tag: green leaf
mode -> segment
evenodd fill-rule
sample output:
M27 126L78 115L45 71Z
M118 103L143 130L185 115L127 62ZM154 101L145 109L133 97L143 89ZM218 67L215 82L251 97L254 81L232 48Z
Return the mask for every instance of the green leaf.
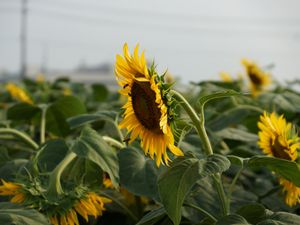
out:
M189 134L184 137L184 140L181 141L179 147L185 152L190 152L196 155L202 154L203 156L203 151L199 151L202 147L201 141L198 135L196 134Z
M258 115L259 115L259 112L255 111L251 111L249 108L241 106L237 106L237 107L230 109L222 113L218 116L212 120L207 122L207 126L212 130L215 131L221 130L231 125L237 124L241 124L244 120L246 118L251 114L255 113L254 112Z
M136 225L153 225L160 220L165 216L166 216L166 212L164 208L162 207L155 209L145 215Z
M300 105L299 107L300 101L300 96L293 93L287 92L283 92L285 93L269 93L263 94L260 98L260 100L265 107L269 108L269 110L273 110L275 105L277 109L279 109L285 112L300 112Z
M61 161L65 156L69 149L64 140L56 139L58 140L51 140L46 142L41 148L37 156L37 161L39 168L41 172L51 172Z
M287 101L293 106L292 109L293 112L300 112L300 95L298 94L297 94L290 92L286 92L281 95L287 100L285 101Z
M69 118L86 112L86 109L84 105L77 97L71 96L64 96L57 100L57 101L50 105L47 111L46 118L46 126L47 130L59 136L66 136L70 131L69 125L68 124L66 120Z
M158 188L161 200L165 208L168 215L171 219L175 225L179 225L181 218L181 208L184 200L187 195L194 184L200 179L213 174L220 173L227 170L230 166L230 161L225 157L221 155L216 154L209 156L205 159L187 158L179 158L175 160L171 167L159 177L158 184Z
M236 141L251 142L257 142L258 140L258 136L256 135L243 130L235 128L228 128L224 129L215 133L218 136L223 139L236 140Z
M254 224L258 223L266 217L266 210L264 206L260 204L251 204L243 206L236 211L237 214L245 218L249 223Z
M176 143L180 143L193 127L193 125L187 121L183 120L176 119L178 120L174 120L171 124L172 129L174 136L175 141Z
M262 166L266 167L272 171L273 171L278 175L292 182L297 186L300 187L300 169L297 163L293 161L286 160L272 157L264 156L255 156L251 158L250 158L247 165L253 167L258 166Z
M166 211L168 215L175 225L179 225L181 220L181 208L184 200L186 196L192 187L198 179L199 175L199 160L195 158L188 158L186 159L182 159L173 164L171 168L164 173L158 180L158 188L161 199Z
M8 151L4 146L0 146L0 167L7 162L11 160L10 155L9 157Z
M117 117L117 113L113 111L102 111L92 114L85 114L73 117L72 117L67 120L70 127L72 129L85 125L91 123L98 121L108 121L113 123L114 122L116 117Z
M92 161L98 165L102 170L108 173L111 180L114 186L118 188L119 180L119 167L117 155L114 149L106 143L100 135L94 130L86 126L82 131L80 136L73 145L72 150L74 152L80 157L86 158Z
M245 160L244 158L233 155L227 155L226 157L230 160L231 164L237 165L239 166L243 166Z
M262 96L260 97L264 97L262 99L263 104L267 106L268 108L272 109L274 106L275 105L279 108L285 111L289 111L294 112L295 110L295 106L290 103L287 99L282 96L282 93L269 93Z
M75 181L75 183L83 183L84 185L89 187L98 189L103 183L103 174L102 170L100 170L98 165L90 160L85 158L80 158L76 157L66 169L64 172L64 176L65 176L70 180Z
M202 179L196 182L196 183L193 187L189 195L186 197L185 201L186 203L195 205L205 210L213 215L219 215L221 212L221 206L219 203L219 197L215 188L215 187L214 183L211 177L206 177ZM197 211L190 208L185 207L185 210L183 210L183 214L185 217L190 219L190 221L194 221L195 223L203 218L203 214L201 214ZM218 202L218 204L215 203Z
M204 159L199 160L199 172L200 178L204 178L204 177L212 175L212 174L221 173L229 169L230 165L230 161L224 156L219 154L214 154L209 156L208 156L206 160Z
M15 104L7 110L7 119L12 120L29 120L31 119L39 113L40 113L40 108L36 106L25 103L19 103Z
M225 216L221 218L217 221L216 225L250 225L250 223L248 223L246 219L239 215L234 214L232 215Z
M0 167L0 177L5 180L9 180L16 177L16 175L22 171L26 165L27 165L28 161L27 159L16 159L9 161L4 164Z
M222 91L207 95L200 97L199 102L200 105L203 106L208 102L215 99L220 98L234 96L243 95L243 93L237 92L233 90L225 90L227 91Z
M118 155L119 156L120 176L120 181L122 186L123 186L131 192L137 195L144 195L157 200L159 199L157 187L157 178L159 170L152 159L145 157L143 153L139 149L135 148L125 148L120 151Z
M93 98L97 101L105 101L107 98L109 93L108 90L105 85L101 84L93 84L92 86L93 94Z
M5 224L10 225L8 224L21 225L50 225L50 224L44 215L33 209L28 209L16 204L5 202L1 202L0 205L0 224Z
M285 212L275 212L275 213L268 217L269 218L263 221L258 223L257 225L299 225L300 223L300 216L298 215L293 214Z
M115 211L119 212L123 214L127 214L128 217L127 217L131 223L128 224L136 224L137 221L138 223L139 217L140 216L136 214L139 212L137 212L130 207L127 198L126 200L126 196L123 195L119 192L114 191L116 190L106 189L102 191L101 190L101 195L107 197L112 200L112 205L109 207L114 211Z

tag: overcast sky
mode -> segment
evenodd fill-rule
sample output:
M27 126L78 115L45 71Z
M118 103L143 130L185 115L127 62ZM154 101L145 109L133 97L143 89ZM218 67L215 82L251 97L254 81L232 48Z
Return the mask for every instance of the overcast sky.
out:
M210 78L217 79L219 71L227 71L233 74L243 71L240 65L240 59L246 57L253 59L263 65L273 63L277 66L273 71L274 76L280 79L300 78L300 0L185 0L113 0L109 1L91 0L28 0L29 15L28 20L28 65L38 67L45 62L48 69L71 69L75 67L81 62L92 65L104 62L114 63L116 53L120 53L124 42L128 42L132 50L136 43L140 43L141 48L146 49L147 58L154 59L160 71L167 69L173 74L181 77L184 82L192 80L197 81ZM0 0L0 70L18 71L19 67L20 0Z

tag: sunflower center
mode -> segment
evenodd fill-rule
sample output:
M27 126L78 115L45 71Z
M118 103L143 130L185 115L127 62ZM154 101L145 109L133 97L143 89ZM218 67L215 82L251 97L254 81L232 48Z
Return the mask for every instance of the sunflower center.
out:
M285 152L288 150L286 145L284 145L283 141L277 136L274 141L275 142L271 144L271 149L274 156L278 158L289 160L291 160L291 158L289 154Z
M161 133L160 124L159 126L160 121L161 113L157 103L155 102L156 98L156 93L152 90L149 82L139 82L135 81L133 84L131 91L132 103L133 109L137 118L142 125L146 128L156 133Z
M255 85L260 86L262 83L262 81L259 76L258 76L254 73L252 72L254 71L249 70L249 77L250 79Z

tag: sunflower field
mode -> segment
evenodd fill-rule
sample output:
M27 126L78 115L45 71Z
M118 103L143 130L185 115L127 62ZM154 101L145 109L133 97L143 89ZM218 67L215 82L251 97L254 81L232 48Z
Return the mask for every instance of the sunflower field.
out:
M234 224L279 225L300 224L300 140L299 136L300 116L300 104L299 81L281 84L273 78L269 67L263 67L248 59L243 59L241 65L245 73L234 76L223 72L219 81L209 81L193 82L189 87L177 90L176 84L167 73L161 73L147 60L144 52L139 51L139 46L129 49L126 43L122 52L116 56L115 69L116 82L119 86L119 91L112 91L102 84L89 85L73 82L66 78L61 78L51 82L41 78L36 80L27 79L17 82L0 83L0 224L31 225L135 225L230 225Z

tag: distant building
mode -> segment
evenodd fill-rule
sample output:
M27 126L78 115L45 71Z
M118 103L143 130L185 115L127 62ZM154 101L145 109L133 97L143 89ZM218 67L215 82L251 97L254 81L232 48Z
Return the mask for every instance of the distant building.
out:
M105 63L104 64L100 64L95 66L88 66L84 64L80 64L76 69L72 70L48 70L46 74L44 74L46 79L52 81L60 77L69 77L71 81L78 82L82 82L88 84L101 83L105 85L111 90L116 90L118 87L113 70L113 66L111 64ZM33 70L28 73L28 77L35 79L36 75L40 73L39 72L38 70L33 71Z

